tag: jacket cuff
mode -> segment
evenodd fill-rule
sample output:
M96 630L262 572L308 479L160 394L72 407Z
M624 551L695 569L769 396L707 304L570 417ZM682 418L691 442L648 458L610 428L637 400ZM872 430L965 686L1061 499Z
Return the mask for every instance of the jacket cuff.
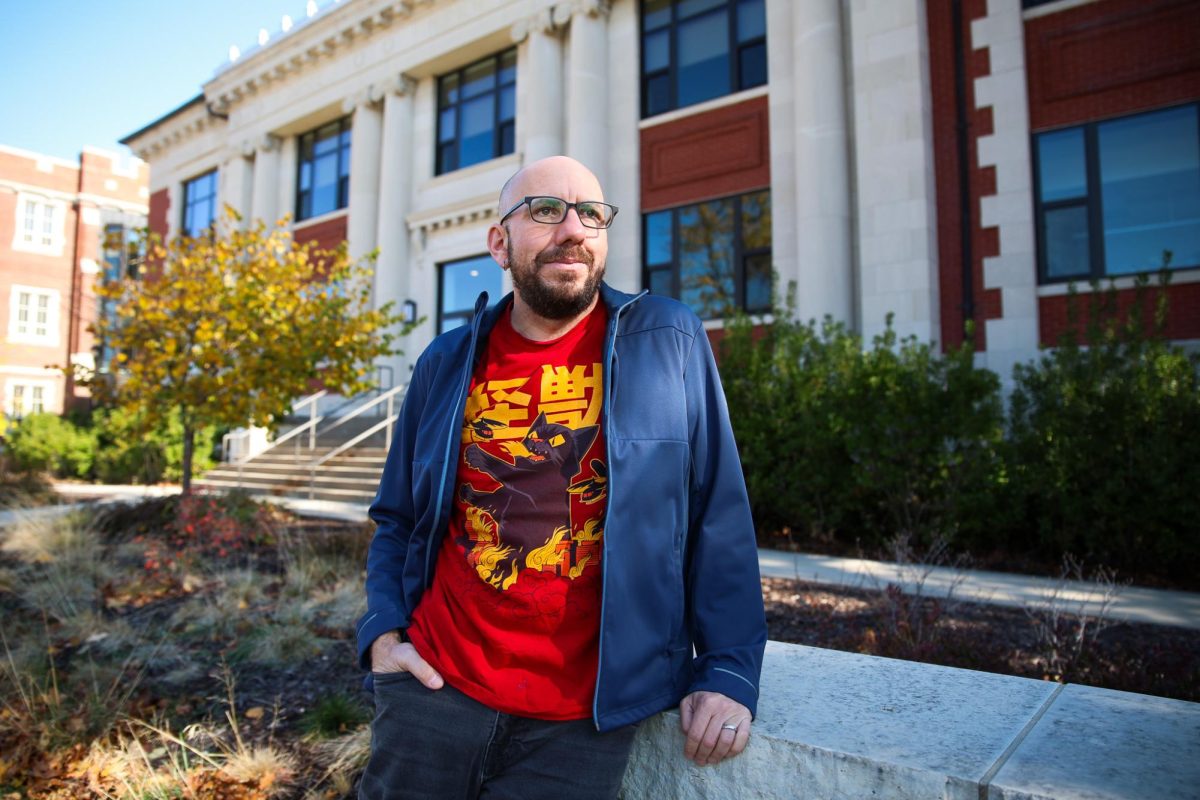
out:
M745 706L750 711L752 718L757 717L758 688L753 682L735 669L716 665L707 667L702 674L698 675L688 690L688 694L698 691L706 691L719 693Z
M361 669L371 670L370 657L370 649L375 640L381 635L389 631L401 630L407 626L407 620L397 609L386 609L367 613L359 622L356 629L356 633L358 652L358 662Z

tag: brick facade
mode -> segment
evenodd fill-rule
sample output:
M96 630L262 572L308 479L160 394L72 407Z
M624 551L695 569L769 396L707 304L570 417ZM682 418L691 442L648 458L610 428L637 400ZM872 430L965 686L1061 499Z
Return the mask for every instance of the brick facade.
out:
M136 160L130 169L122 169L113 155L86 149L76 163L0 146L0 333L0 392L5 415L30 411L37 402L47 411L60 412L86 402L86 392L63 374L67 366L91 367L94 342L88 328L96 314L94 284L102 268L102 240L105 225L113 221L130 226L144 224L148 166ZM25 223L28 203L53 209L48 223L45 211L35 211L32 241L27 241Z

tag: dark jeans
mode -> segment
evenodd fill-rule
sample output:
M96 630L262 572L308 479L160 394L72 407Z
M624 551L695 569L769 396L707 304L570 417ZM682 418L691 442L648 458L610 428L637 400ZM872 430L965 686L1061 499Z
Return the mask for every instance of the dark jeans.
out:
M406 672L374 675L375 707L370 758L360 785L359 800L388 800L404 798L518 800L545 798L580 800L613 800L620 787L636 729L632 725L604 734L598 733L590 719L562 722L528 719L494 711L447 685L434 692Z

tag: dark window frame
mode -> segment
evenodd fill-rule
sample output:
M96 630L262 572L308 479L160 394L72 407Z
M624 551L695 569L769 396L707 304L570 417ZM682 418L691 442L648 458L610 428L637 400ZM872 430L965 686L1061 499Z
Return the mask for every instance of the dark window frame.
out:
M515 152L517 61L517 48L514 46L477 60L458 69L438 76L436 83L435 112L437 121L434 146L435 156L435 175L446 174ZM460 151L462 114L461 109L466 100L473 100L488 94L492 97L492 146L490 158L468 164L462 164ZM494 87L469 98L464 98L462 93L466 72L489 61L493 62ZM452 138L444 142L442 138L442 114L452 108L455 112L455 132ZM514 102L512 119L501 119L501 95L503 90L512 87ZM453 77L458 81L458 99L443 104L443 83ZM502 75L502 60L511 54L513 66L511 80L503 80ZM454 156L451 163L447 163L445 148L448 144ZM505 150L507 130L507 142L509 149Z
M1107 123L1140 117L1180 108L1194 107L1200 122L1200 102L1190 102L1163 107L1035 132L1031 136L1031 163L1034 200L1037 271L1038 285L1050 285L1098 281L1108 278L1131 278L1158 270L1148 270L1142 273L1127 272L1108 274L1105 270L1106 255L1104 237L1103 206L1098 138L1099 127ZM1085 191L1084 196L1044 202L1042 198L1042 188L1039 137L1077 129L1082 130L1084 143ZM1050 276L1047 251L1046 222L1047 213L1062 209L1084 207L1087 212L1089 270L1085 273L1065 276ZM1200 268L1198 264L1171 264L1171 272Z
M349 203L349 190L351 150L353 146L352 115L348 115L335 120L324 123L302 134L297 137L297 151L296 184L294 204L296 222L318 217L347 208ZM318 141L323 141L328 138L336 138L338 143L334 151L338 180L335 207L314 212L311 206L313 187L306 190L302 188L302 174L306 164L312 166L314 182L316 157L305 159L305 149L314 150ZM333 125L337 126L336 133L318 140L316 135ZM307 213L304 206L306 199L310 202Z
M640 115L642 120L711 100L717 97L680 105L677 87L678 55L678 35L680 23L703 16L716 14L721 6L703 10L681 20L677 14L679 0L669 0L669 18L666 23L649 30L645 27L645 0L640 0L639 17L639 39ZM767 85L768 80L749 86L742 87L741 62L743 53L759 46L763 48L765 62L766 56L766 34L738 43L738 6L746 0L724 0L722 4L727 18L727 27L730 88L728 95ZM645 41L648 35L667 29L668 47L667 66L647 76ZM648 85L650 81L662 77L667 78L668 98L667 107L652 112L648 107L649 94Z
M217 197L218 193L218 170L214 168L209 170L183 182L183 199L181 211L181 231L186 235L195 237L212 228L218 217ZM202 202L211 199L212 214L208 222L194 230L189 224L189 216L191 211ZM211 183L211 193L200 196L196 196L195 192L202 187L204 183Z
M732 200L733 231L734 309L751 314L764 314L772 311L771 300L766 306L751 308L746 305L747 283L747 263L754 257L773 254L774 234L771 230L771 246L749 248L744 245L742 204L744 196L766 192L769 201L771 193L769 186L715 198L711 198L643 213L641 239L642 287L650 290L652 273L659 272L670 272L671 298L682 301L682 279L680 265L680 216L682 211L708 203ZM646 221L649 216L664 212L671 213L671 253L669 262L649 263L649 226ZM704 316L700 310L692 309L703 319L721 319L725 317Z

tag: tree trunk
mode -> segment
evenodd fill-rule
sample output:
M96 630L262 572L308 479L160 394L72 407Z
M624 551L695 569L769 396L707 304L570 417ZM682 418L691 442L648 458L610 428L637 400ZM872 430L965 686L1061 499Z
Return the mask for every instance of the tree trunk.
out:
M187 495L191 493L192 473L192 467L194 444L194 430L191 424L185 422L183 426L182 480L182 494Z

